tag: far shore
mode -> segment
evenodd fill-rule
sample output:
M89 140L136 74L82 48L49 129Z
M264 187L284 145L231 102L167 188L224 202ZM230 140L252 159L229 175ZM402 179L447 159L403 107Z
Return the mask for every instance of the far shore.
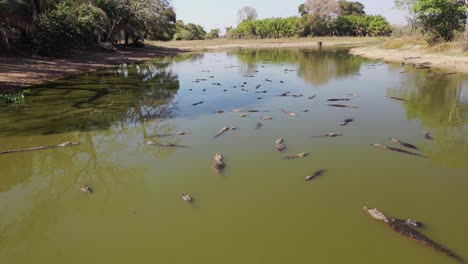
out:
M350 49L352 54L375 59L379 59L390 62L399 62L429 65L429 66L468 74L468 56L452 55L437 53L430 53L419 47L415 46L397 49L383 49L380 44L387 38L347 37L324 37L322 38L263 39L246 40L242 39L233 40L223 39L192 41L171 41L167 42L151 41L146 42L147 48L119 48L117 52L112 52L96 50L92 51L77 51L64 53L57 57L38 57L0 56L0 94L11 92L56 80L115 66L124 63L142 62L158 57L171 56L185 52L223 51L240 49L263 48L317 48L320 42L326 47L358 47Z
M463 73L468 74L468 56L464 55L460 52L443 52L445 53L432 52L426 48L416 45L410 45L395 49L386 49L379 45L375 46L371 46L354 48L350 50L351 54L372 59L378 59L383 61L400 63L417 67L427 67L444 70L452 72Z

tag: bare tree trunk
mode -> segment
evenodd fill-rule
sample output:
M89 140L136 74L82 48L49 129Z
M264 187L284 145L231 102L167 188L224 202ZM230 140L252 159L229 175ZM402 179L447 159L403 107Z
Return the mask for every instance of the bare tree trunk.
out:
M10 47L7 33L5 29L6 28L0 27L0 44L4 43L2 44L5 46L6 50L10 50Z

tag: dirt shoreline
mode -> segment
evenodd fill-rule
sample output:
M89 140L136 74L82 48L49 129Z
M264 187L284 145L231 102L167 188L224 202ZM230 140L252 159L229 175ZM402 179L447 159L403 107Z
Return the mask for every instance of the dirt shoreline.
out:
M110 52L97 50L91 51L77 51L65 53L55 58L45 57L0 56L0 94L8 93L32 86L46 83L55 80L65 78L114 66L123 63L140 62L149 60L156 57L170 56L185 52L215 51L224 50L231 50L241 48L286 48L309 47L317 47L319 42L323 42L323 46L365 45L369 45L384 41L382 38L345 38L332 37L326 38L283 39L249 40L233 40L225 39L194 41L147 42L148 48L130 49L124 49L120 48L117 52Z
M140 62L149 60L156 57L172 56L186 51L180 49L160 48L140 48L138 49L120 49L116 52L98 51L75 51L62 54L58 57L34 57L12 56L0 56L0 94L17 91L32 86L46 83L50 81L66 78L111 67L123 63Z
M432 53L419 46L408 46L398 49L387 49L377 46L364 47L354 48L350 50L351 54L372 59L379 59L383 61L390 62L404 63L404 64L418 67L422 65L426 67L460 73L468 74L468 57L461 54L454 54Z

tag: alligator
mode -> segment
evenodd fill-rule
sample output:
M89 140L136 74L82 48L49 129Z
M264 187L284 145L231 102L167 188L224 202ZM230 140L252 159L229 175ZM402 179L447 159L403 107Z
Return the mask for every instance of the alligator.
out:
M247 117L247 115L243 114L241 114L240 117L243 118Z
M311 136L314 137L334 137L343 136L343 134L341 134L332 132L324 135L318 136Z
M260 117L264 120L272 120L272 117L266 116L262 117Z
M284 139L277 139L275 143L275 147L278 151L282 152L283 151L287 148L283 143L284 143Z
M269 91L264 90L266 91L258 91L254 93L267 93Z
M185 194L181 194L182 200L189 203L191 203L195 200L189 195Z
M291 93L290 92L287 92L283 93L277 96L284 97L289 96L287 95Z
M0 154L5 154L14 153L31 151L48 149L55 148L59 148L75 146L80 144L81 143L69 142L65 142L60 144L51 146L42 146L29 148L23 149L12 150L0 151Z
M429 132L425 131L426 132L423 132L425 139L432 140L433 138L431 134Z
M260 122L257 122L256 127L258 129L264 125Z
M266 82L271 82L273 81L269 79L265 79Z
M352 94L347 94L348 96L359 97L359 95L354 93Z
M398 152L415 156L417 156L421 157L426 158L426 156L416 153L411 152L401 149L387 146L379 144L371 144L371 146L375 146L374 147L388 150L396 152Z
M200 102L193 103L192 106L196 106L204 103L204 101L200 101Z
M293 156L288 156L283 159L289 159L287 160L292 159L303 158L308 156L311 154L309 153L301 153L297 154Z
M400 141L399 139L394 138L390 138L390 141L399 145L409 148L413 149L418 150L418 147L414 145Z
M261 86L261 84L257 85L255 89L259 89Z
M344 126L348 125L348 123L350 123L354 121L354 119L353 118L350 118L343 120L343 122L339 125Z
M187 146L180 145L169 143L159 143L151 141L147 141L149 142L146 142L146 144L151 145L162 147L170 147L187 148L191 148Z
M92 193L93 192L92 188L88 187L90 186L84 185L80 188L80 191L88 193Z
M325 100L331 102L340 101L349 101L352 99L346 98L333 98Z
M310 100L311 100L315 98L316 98L317 95L314 95L307 98Z
M338 104L328 104L328 106L343 108L360 108L357 106L353 106Z
M425 236L420 232L412 228L408 225L398 220L388 216L379 211L375 208L370 208L364 207L363 209L373 218L383 222L396 232L402 235L417 241L425 245L434 249L439 252L443 253L448 256L455 259L461 263L463 263L463 259L448 249Z
M315 174L311 175L305 177L305 181L310 181L318 177L319 177L325 173L326 171L325 169L321 169L319 170L313 173Z
M226 166L224 162L224 158L221 154L217 153L216 153L214 158L215 162L214 166L218 173L221 174L224 170L225 166Z

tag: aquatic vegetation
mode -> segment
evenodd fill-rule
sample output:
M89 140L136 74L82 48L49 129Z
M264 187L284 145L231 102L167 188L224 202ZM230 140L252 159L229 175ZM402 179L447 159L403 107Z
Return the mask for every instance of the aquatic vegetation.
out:
M1 95L0 96L0 103L13 104L19 104L23 102L24 102L25 96L26 94L30 92L30 90L22 90L18 92L9 93Z

